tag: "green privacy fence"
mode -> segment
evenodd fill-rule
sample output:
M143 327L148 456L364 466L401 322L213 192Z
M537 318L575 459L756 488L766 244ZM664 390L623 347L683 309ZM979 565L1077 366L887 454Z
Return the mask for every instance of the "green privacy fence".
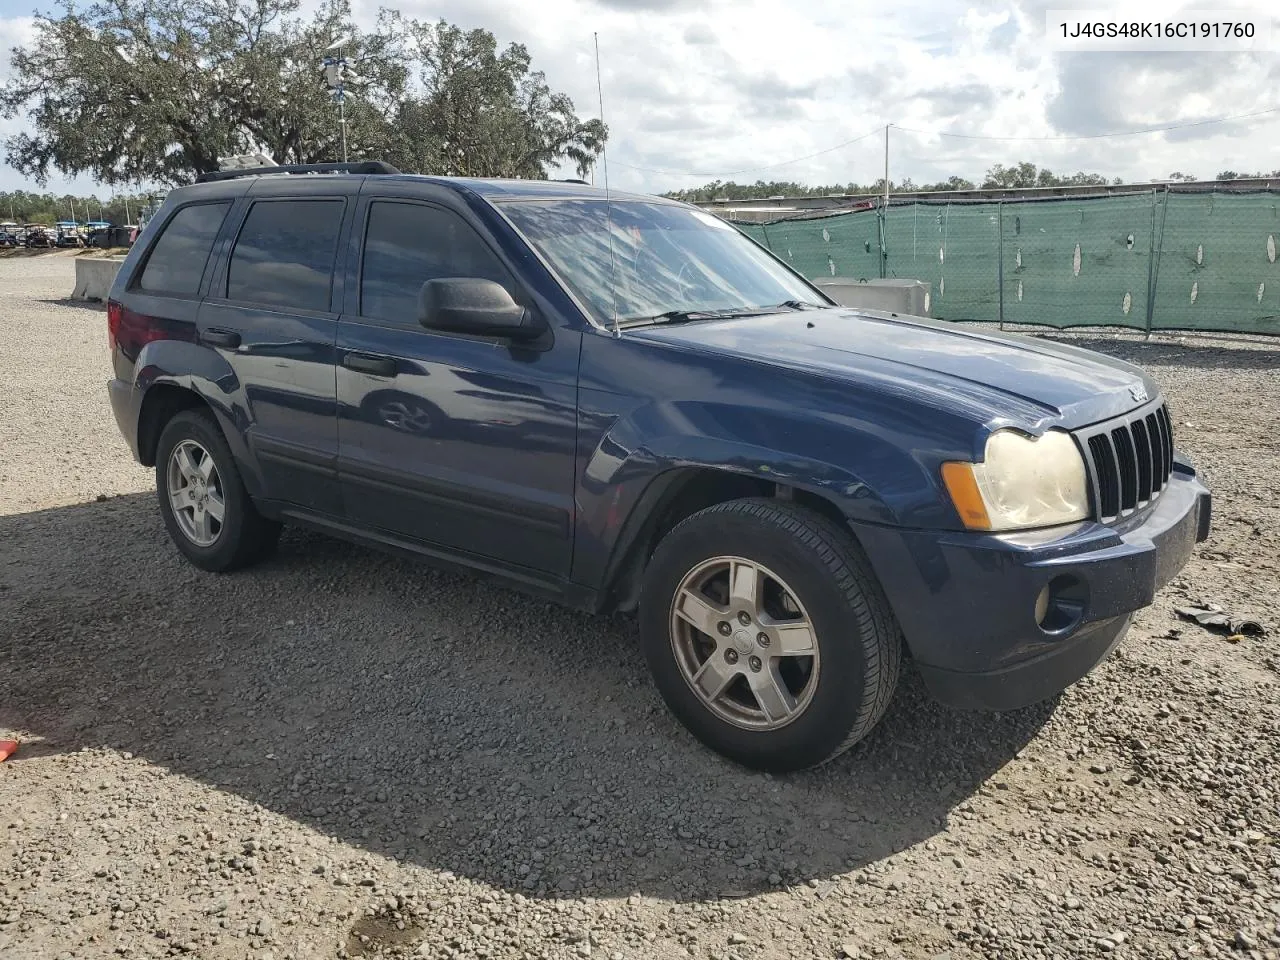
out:
M953 202L894 202L888 209L887 223L876 208L822 217L736 225L812 279L900 277L930 281L933 316L945 319L1039 324L1057 327L1114 325L1147 330L1193 330L1280 334L1280 193L1157 190L1144 193L1088 198Z

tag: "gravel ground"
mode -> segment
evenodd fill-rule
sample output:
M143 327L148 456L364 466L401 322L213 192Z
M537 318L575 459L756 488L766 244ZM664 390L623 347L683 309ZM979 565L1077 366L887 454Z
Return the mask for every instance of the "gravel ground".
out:
M748 773L703 750L669 718L648 682L629 619L582 616L492 586L303 533L287 531L277 558L249 573L213 577L186 565L167 541L153 498L153 475L131 461L108 410L104 314L60 301L72 285L69 257L0 258L4 374L0 388L0 734L20 736L22 750L0 768L0 958L193 957L216 959L379 956L679 958L1280 956L1280 711L1277 678L1280 388L1278 347L1239 340L1083 338L1088 345L1144 363L1170 392L1181 445L1203 465L1217 494L1216 532L1105 665L1054 703L1008 715L956 714L931 704L910 676L876 735L824 770L781 778ZM1232 643L1174 619L1173 606L1203 599L1264 621L1274 635Z

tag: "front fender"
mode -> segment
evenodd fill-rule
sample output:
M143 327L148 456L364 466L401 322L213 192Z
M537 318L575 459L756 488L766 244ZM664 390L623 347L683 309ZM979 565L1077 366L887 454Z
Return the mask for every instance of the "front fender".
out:
M892 437L875 430L856 430L848 424L835 424L802 411L696 402L654 402L612 419L602 412L583 416L580 442L574 580L599 587L649 512L653 511L671 478L694 468L783 485L815 494L833 503L853 521L883 525L901 524L903 502L919 502L923 494L936 500L935 484L926 467Z

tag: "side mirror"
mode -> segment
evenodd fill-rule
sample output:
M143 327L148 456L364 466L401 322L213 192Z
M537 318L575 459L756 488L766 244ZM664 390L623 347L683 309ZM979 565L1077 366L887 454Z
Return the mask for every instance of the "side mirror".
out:
M419 298L419 321L425 328L477 335L502 337L517 340L529 340L537 337L541 331L529 311L516 303L507 289L495 281L479 278L439 278L423 284Z

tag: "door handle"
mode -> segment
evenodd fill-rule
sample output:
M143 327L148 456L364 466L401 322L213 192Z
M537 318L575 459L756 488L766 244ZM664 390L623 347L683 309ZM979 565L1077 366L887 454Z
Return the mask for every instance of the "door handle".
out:
M211 328L202 332L200 336L201 341L211 346L233 349L240 345L242 339L239 333L223 329Z
M396 363L393 359L356 353L345 353L342 363L345 367L354 371L358 372L390 377L396 375Z

